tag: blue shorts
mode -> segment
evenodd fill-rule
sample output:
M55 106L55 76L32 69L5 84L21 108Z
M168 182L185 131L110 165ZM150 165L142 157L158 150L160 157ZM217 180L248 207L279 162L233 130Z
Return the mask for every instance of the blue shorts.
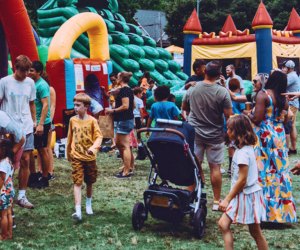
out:
M116 127L116 133L118 134L122 134L126 135L131 133L130 132L134 129L134 119L129 119L131 120L117 121L116 124L117 122Z
M30 151L34 149L34 134L32 133L30 133L26 135L26 140L24 146L24 151Z

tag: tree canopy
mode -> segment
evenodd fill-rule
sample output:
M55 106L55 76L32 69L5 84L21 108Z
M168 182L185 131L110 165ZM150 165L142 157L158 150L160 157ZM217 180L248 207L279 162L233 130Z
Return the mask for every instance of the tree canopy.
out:
M119 8L119 13L123 15L128 23L135 23L133 16L138 9L155 10L165 11L168 24L165 30L169 37L172 43L179 46L183 46L183 27L196 5L197 0L118 0ZM251 29L251 24L259 4L261 0L200 0L200 12L199 16L203 30L207 32L214 32L218 33L222 28L227 16L231 14L237 28L243 30L247 28ZM288 1L284 0L265 0L264 3L274 23L274 28L276 29L283 30L287 24L289 16L293 7L295 7L297 11L300 11L300 1L296 0L292 0ZM36 10L47 1L45 0L24 0L34 27L36 27Z

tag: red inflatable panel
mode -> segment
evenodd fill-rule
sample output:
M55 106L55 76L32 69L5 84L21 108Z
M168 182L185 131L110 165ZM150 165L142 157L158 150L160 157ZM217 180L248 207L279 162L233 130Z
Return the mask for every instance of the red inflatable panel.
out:
M4 31L10 54L14 64L15 58L21 54L28 56L32 60L38 60L39 58L30 20L27 13L23 0L0 0L0 20L2 24Z

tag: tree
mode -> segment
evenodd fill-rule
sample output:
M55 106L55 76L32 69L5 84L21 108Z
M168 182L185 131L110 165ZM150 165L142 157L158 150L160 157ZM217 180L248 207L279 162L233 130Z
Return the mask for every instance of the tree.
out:
M180 1L171 2L167 2L164 4L164 8L166 11L166 18L168 22L167 26L165 30L168 35L170 40L171 40L171 43L179 46L183 46L183 27L187 20L190 15L195 7L195 1L189 0L185 2L178 0Z

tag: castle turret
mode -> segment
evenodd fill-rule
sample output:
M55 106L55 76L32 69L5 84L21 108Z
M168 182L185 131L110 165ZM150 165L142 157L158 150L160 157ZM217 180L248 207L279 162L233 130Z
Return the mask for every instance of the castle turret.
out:
M191 67L192 43L194 39L199 37L199 35L202 31L201 23L200 23L196 10L194 9L191 15L187 21L183 29L184 35L184 62L183 71L188 75L192 74L191 73Z
M264 4L261 1L258 8L254 18L252 22L252 27L255 31L256 42L257 52L257 69L259 73L268 73L271 71L272 67L272 32L273 22Z
M288 31L292 31L294 35L295 36L300 37L300 17L295 9L296 8L293 8L291 13L290 16L286 29Z
M237 29L233 20L231 16L232 15L228 15L224 24L221 31L225 33L230 32L233 34L231 35L236 35L237 33Z

